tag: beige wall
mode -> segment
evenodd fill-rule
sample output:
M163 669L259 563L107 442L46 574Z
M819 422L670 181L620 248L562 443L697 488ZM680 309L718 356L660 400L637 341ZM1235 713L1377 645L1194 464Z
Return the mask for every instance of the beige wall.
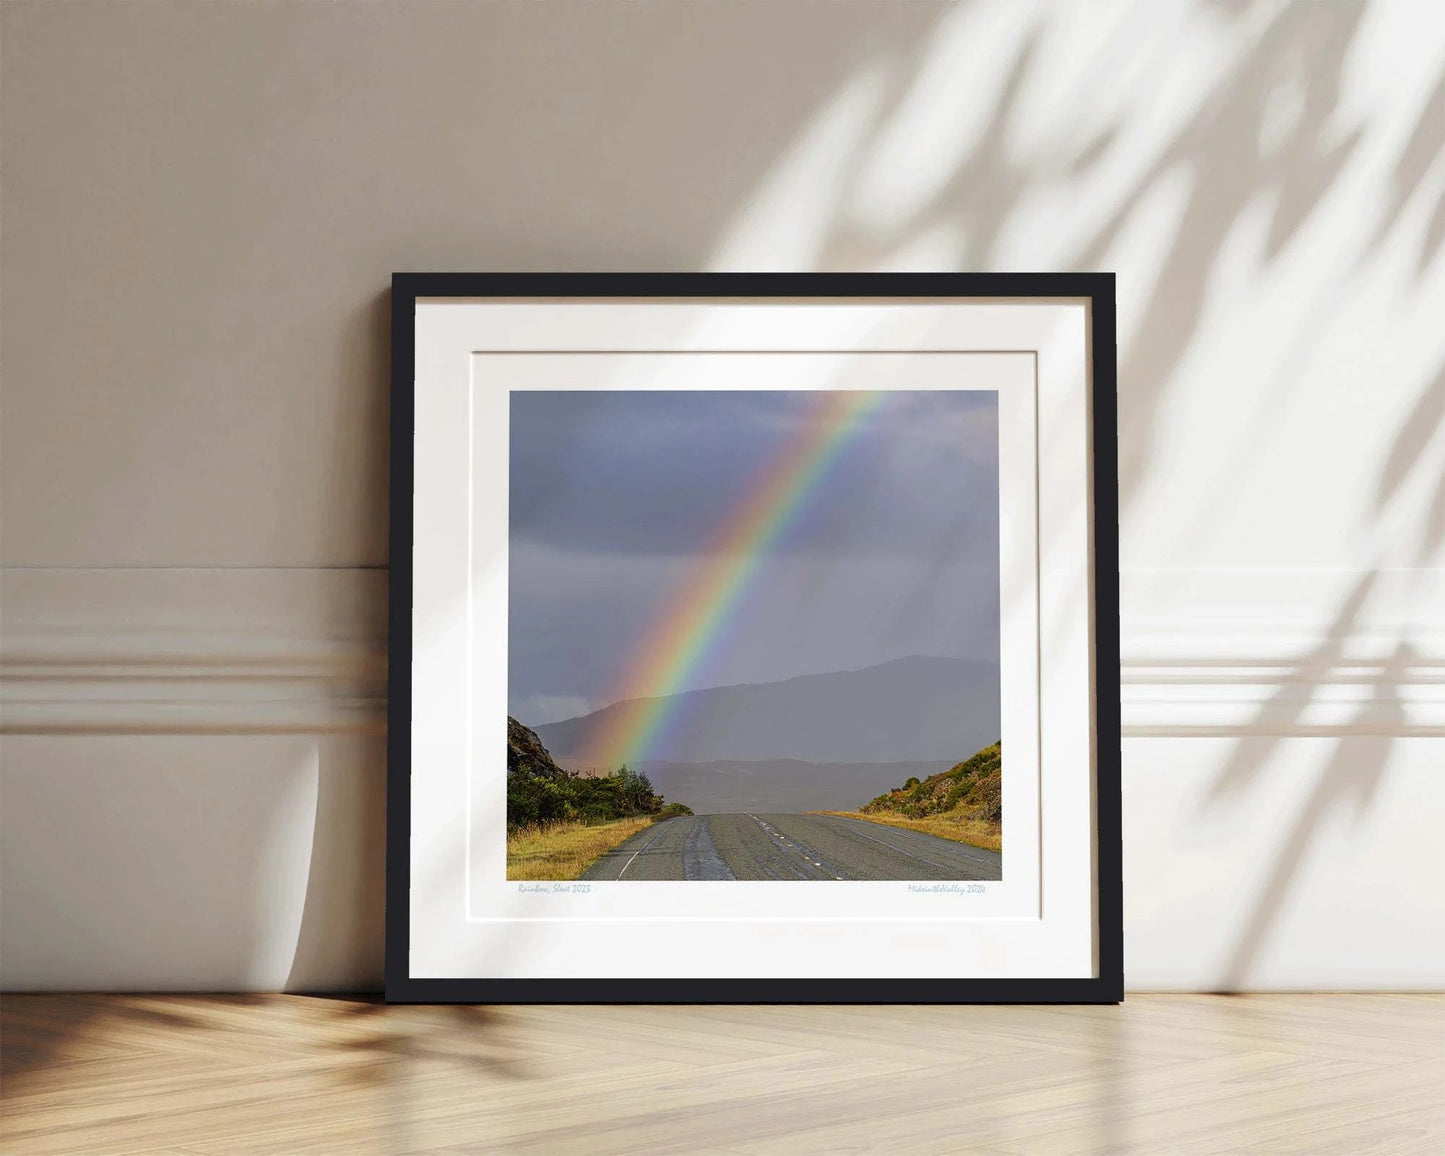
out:
M0 642L3 646L3 981L10 986L267 988L375 985L380 969L386 398L385 285L393 269L1106 268L1120 275L1128 970L1133 986L1438 986L1445 946L1435 815L1444 812L1445 524L1445 13L1430 0L1328 5L759 2L438 3L11 3L0 8L0 321Z

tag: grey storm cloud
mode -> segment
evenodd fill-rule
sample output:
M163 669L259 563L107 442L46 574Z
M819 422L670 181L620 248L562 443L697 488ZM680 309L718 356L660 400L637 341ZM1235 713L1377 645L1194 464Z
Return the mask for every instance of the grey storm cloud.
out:
M797 440L819 398L808 392L535 392L511 395L509 693L513 711L539 724L605 704L633 648L681 590L699 554L709 549L721 525ZM998 657L998 451L996 394L985 392L902 391L886 395L831 458L782 534L769 543L696 676L695 685L765 682L800 674L859 668L914 654Z
M516 392L511 399L511 540L601 553L687 555L705 548L728 515L753 492L761 475L797 438L818 398L808 392ZM918 392L892 393L843 446L801 506L790 529L769 547L776 553L935 555L941 535L997 533L997 396L988 392Z

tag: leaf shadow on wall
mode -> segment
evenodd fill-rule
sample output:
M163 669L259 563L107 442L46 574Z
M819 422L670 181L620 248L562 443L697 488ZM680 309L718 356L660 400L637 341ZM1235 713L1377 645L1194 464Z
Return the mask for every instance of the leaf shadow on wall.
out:
M1240 40L1241 48L1090 231L1059 251L1049 267L1091 270L1104 261L1162 186L1182 175L1186 193L1142 315L1120 349L1120 486L1125 514L1156 472L1169 468L1158 450L1158 425L1171 387L1200 336L1224 249L1251 211L1269 206L1261 260L1267 268L1289 252L1348 168L1361 156L1372 124L1340 106L1345 66L1368 10L1365 5L1283 7ZM1107 163L1128 137L1130 111L1091 136L1033 153L1014 147L1015 131L1044 58L1041 48L1050 17L1041 17L1019 35L992 91L981 83L961 98L988 109L971 143L921 204L893 216L850 212L875 175L920 74L936 62L956 24L988 6L977 2L952 7L914 44L880 51L870 66L884 80L846 155L831 157L828 188L816 190L819 204L785 206L800 217L826 215L808 264L819 269L887 268L932 236L952 236L956 243L933 250L935 266L971 269L999 268L1006 257L1005 238L1021 203L1040 190L1058 193ZM1342 805L1374 797L1389 760L1391 736L1349 734L1321 772L1316 790L1281 843L1277 861L1231 953L1227 982L1242 982L1287 899L1300 858L1325 819ZM1369 574L1342 604L1320 647L1296 660L1281 682L1289 689L1260 708L1273 720L1331 680L1330 671L1376 582ZM1395 166L1396 192L1382 213L1372 250L1406 226L1405 210L1419 194L1441 150L1438 99L1430 99ZM1286 734L1260 737L1257 722L1244 725L1206 807L1245 798L1259 785ZM1424 391L1415 417L1400 430L1386 466L1387 476L1408 476L1445 410L1438 384ZM1367 716L1378 721L1402 718L1397 685L1414 660L1410 642L1404 638L1371 679ZM724 233L718 243L721 264L767 260L745 237ZM1422 559L1438 546L1445 507L1444 493L1434 503L1419 545ZM1416 268L1424 270L1439 253L1439 208L1422 241ZM1205 4L1199 9L1244 24L1255 15L1250 6ZM934 109L938 146L946 146L947 109ZM1239 476L1226 460L1219 477L1227 487ZM784 153L777 186L792 189ZM744 229L754 227L745 205L738 211ZM1263 434L1245 429L1242 442Z
M1120 493L1124 516L1169 463L1160 455L1158 429L1171 388L1200 338L1228 245L1252 212L1268 211L1259 261L1266 272L1288 254L1351 165L1366 155L1377 124L1341 102L1346 67L1371 8L1366 5L1283 5L1260 24L1249 5L1205 4L1196 9L1240 27L1242 47L1082 240L1058 249L1042 266L1090 270L1104 263L1166 185L1183 180L1183 200L1147 300L1119 351ZM959 112L984 105L988 111L966 150L920 206L898 214L850 212L868 193L922 75L956 44L961 51L994 10L979 2L951 9L930 37L883 68L884 90L851 155L833 165L843 188L828 190L835 217L822 232L815 263L829 269L888 267L919 250L958 269L1007 269L1010 229L1030 196L1076 187L1124 148L1139 109L1132 105L1077 146L1064 140L1042 150L1019 147L1016 134L1045 61L1049 16L1037 17L1019 33L992 89L985 80L961 90ZM1333 732L1335 746L1278 846L1254 904L1240 924L1219 983L1228 988L1243 985L1288 901L1304 857L1325 823L1343 806L1361 815L1381 789L1398 735L1408 726L1400 689L1419 656L1408 635L1375 666L1356 716ZM1305 715L1321 691L1339 681L1338 666L1378 584L1378 561L1343 599L1318 648L1295 659L1255 718L1240 726L1203 808L1245 805L1263 784L1285 738L1306 732ZM1415 227L1412 217L1445 148L1444 72L1424 101L1393 166L1393 186L1372 236L1354 256L1357 269ZM1445 420L1445 378L1435 378L1392 441L1374 511L1381 514L1429 465L1421 460ZM1284 397L1301 386L1296 374L1263 403L1232 446L1221 447L1217 506L1241 501L1248 457L1262 451ZM1442 480L1419 529L1416 565L1424 565L1438 550L1445 525L1445 486ZM1445 229L1444 195L1428 217L1413 265L1417 282L1438 257ZM1308 348L1329 318L1331 299L1323 295L1292 335L1296 351ZM934 149L915 148L920 157L949 149L946 108L933 107ZM746 243L732 239L733 258L750 252Z

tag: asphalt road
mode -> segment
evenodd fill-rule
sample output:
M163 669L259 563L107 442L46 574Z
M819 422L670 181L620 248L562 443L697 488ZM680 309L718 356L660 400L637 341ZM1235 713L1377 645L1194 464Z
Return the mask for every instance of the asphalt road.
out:
M1000 854L901 828L827 815L738 813L675 817L660 822L621 843L582 875L583 880L1000 880Z

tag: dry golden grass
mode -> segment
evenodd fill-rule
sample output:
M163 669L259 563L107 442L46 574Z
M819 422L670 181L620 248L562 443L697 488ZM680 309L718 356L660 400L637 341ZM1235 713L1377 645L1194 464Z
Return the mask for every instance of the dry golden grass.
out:
M560 823L522 828L509 834L507 840L507 880L574 881L603 854L654 822L655 816L635 816L590 825L579 822Z
M896 814L834 811L826 811L821 813L914 830L941 838L963 843L1001 853L1001 824L945 813L926 817L914 818Z

